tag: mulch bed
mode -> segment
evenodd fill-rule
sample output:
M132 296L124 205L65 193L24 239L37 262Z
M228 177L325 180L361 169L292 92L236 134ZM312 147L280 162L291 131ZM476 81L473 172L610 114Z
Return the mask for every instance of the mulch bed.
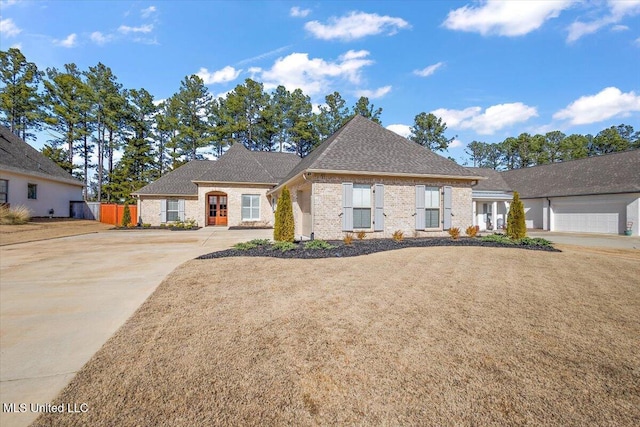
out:
M267 245L245 250L231 249L211 253L200 256L195 259L211 259L242 256L253 257L267 257L295 259L310 259L344 257L351 257L398 249L416 247L457 246L477 246L499 248L512 248L556 252L562 252L551 246L513 245L494 242L486 242L476 238L462 238L455 240L445 237L440 238L411 238L400 241L396 241L392 239L374 239L355 241L355 239L350 246L341 241L328 241L335 248L327 249L304 249L304 242L298 243L295 249L284 252Z

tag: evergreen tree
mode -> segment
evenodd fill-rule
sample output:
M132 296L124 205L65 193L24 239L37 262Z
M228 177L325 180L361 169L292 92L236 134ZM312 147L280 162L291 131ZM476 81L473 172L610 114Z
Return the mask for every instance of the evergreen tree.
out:
M376 108L372 103L371 105L367 97L361 96L357 101L353 108L353 113L351 116L358 114L378 124L382 125L380 118L382 112L382 108Z
M0 90L0 123L9 128L11 132L19 136L24 140L35 137L31 130L41 130L43 117L43 101L37 89L43 73L39 71L34 63L28 62L19 49L11 48L7 51L0 51L0 80L4 86Z
M423 112L415 116L414 121L414 125L411 129L411 134L409 139L432 151L443 151L447 149L449 144L454 138L447 139L444 134L447 128L446 124L442 120L431 113L428 114Z
M286 185L285 185L278 200L275 214L274 237L274 241L284 241L293 242L295 232L293 211L290 193Z
M334 133L339 129L353 116L346 105L345 101L337 91L330 94L325 97L325 105L321 105L319 108L320 111L316 119L316 128L318 135L318 140L323 141Z
M124 205L123 211L123 215L121 221L121 226L124 227L128 227L132 220L129 205L130 204L126 203Z
M507 226L506 233L509 238L514 239L520 239L526 237L526 228L524 207L522 202L520 200L517 190L514 194L512 202L510 206L507 218Z
M184 79L174 101L178 120L178 132L176 138L176 144L181 156L184 156L184 160L188 161L200 158L197 152L199 148L207 147L211 139L211 129L206 119L206 113L212 98L202 79L195 75L193 75Z

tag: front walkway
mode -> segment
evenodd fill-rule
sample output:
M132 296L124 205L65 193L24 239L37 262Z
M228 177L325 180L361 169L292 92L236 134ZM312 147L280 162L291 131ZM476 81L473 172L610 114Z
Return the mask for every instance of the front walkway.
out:
M227 248L238 242L259 238L272 238L272 230L229 230L222 228L207 227L196 231L143 230L139 231L111 231L0 247L0 404L48 404L74 375L146 299L169 273L182 263L203 254ZM0 426L27 426L39 415L28 411L23 413L0 413Z

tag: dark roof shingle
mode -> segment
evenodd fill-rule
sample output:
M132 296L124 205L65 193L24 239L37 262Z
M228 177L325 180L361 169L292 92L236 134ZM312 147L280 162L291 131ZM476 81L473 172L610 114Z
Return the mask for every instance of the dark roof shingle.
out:
M313 169L320 170L399 174L451 176L472 178L474 174L470 170L427 149L357 114L335 133L321 144L298 164L288 175L284 181L292 178L305 170Z
M486 168L468 167L468 169L476 175L485 177L485 180L479 180L477 184L473 188L473 190L482 191L503 191L512 192L511 188L505 181L501 172L493 169Z
M582 159L506 171L501 174L506 183L523 198L554 197L565 196L640 192L640 150L629 151L609 154Z
M204 173L209 168L217 162L208 160L193 160L168 173L151 183L133 193L133 194L156 195L198 195L198 186L191 181Z
M30 145L14 134L6 127L0 125L0 169L38 176L74 185L83 186L83 183L75 179L66 171L59 166L52 160L45 156Z

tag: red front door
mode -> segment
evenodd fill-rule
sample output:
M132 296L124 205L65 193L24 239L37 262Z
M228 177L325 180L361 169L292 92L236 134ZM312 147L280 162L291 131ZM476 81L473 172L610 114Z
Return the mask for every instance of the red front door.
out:
M223 194L213 194L208 196L208 225L227 225L227 195Z

